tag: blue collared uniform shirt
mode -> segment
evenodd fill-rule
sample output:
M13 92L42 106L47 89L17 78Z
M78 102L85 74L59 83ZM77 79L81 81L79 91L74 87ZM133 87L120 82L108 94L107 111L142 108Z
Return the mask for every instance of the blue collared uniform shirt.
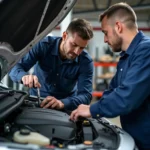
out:
M121 122L122 128L130 134L135 139L136 143L139 147L146 148L150 148L150 38L146 36L140 31L135 37L128 48L125 52L121 52L121 57L119 62L117 66L117 70L116 74L112 80L109 89L105 91L101 99L95 104L91 105L90 110L92 117L96 118L100 116L103 117L115 117L120 115Z
M34 72L33 74L37 76L39 81L41 85L40 91L41 93L41 97L52 96L60 100L64 103L65 109L72 110L76 108L80 104L89 104L92 98L92 86L93 66L93 62L91 58L85 50L74 60L67 60L63 61L60 59L59 50L60 43L61 39L60 37L54 37L48 36L42 40L31 49L20 61L17 65L13 67L13 68L9 74L12 80L16 82L20 82L23 76L28 74L27 72L33 65L34 67ZM37 91L34 87L30 89L30 94L35 96L37 95Z

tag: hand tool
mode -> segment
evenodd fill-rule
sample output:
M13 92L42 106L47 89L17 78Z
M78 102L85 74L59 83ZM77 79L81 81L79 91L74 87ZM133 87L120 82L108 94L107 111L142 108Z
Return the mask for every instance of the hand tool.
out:
M39 107L41 103L40 96L40 88L37 88L37 92L38 102Z

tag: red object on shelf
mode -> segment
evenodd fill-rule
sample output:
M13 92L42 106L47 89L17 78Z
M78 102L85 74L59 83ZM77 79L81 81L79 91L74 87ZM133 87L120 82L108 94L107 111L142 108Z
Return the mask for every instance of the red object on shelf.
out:
M92 97L102 97L103 93L104 92L98 91L93 91L92 95L94 96Z
M96 67L100 66L105 67L115 66L113 67L117 66L117 63L115 62L94 62L94 66Z

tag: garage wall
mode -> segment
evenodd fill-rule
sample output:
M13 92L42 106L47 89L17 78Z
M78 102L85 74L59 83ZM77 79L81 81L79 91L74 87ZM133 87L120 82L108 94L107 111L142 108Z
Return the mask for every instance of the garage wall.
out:
M98 21L98 20L96 21L92 21L91 23L93 27L94 36L92 40L90 42L88 48L89 52L93 58L96 58L97 56L97 59L104 54L104 48L107 48L107 44L105 43L104 42L104 35L101 31L100 24ZM146 22L138 22L139 31L141 28L145 34L149 36L150 36L150 27L148 23ZM54 36L61 36L60 33L60 29L58 26L56 29L51 32Z
M104 36L102 32L101 33L100 24L98 21L92 21L91 23L93 27L94 31L94 36L92 40L90 42L88 46L88 50L90 54L93 58L98 59L104 54L104 48L108 47L106 46L108 45L104 43ZM8 75L6 75L3 80L2 80L5 85L13 87L14 89L18 89L20 90L24 88L24 86L20 84L19 85L15 83L14 83L9 79ZM139 29L142 29L145 34L149 36L150 36L150 28L148 23L146 22L138 22ZM51 34L55 36L61 36L61 32L60 27L58 27L52 31L49 35ZM102 71L100 67L98 70L98 74L101 74ZM31 71L32 73L32 70Z

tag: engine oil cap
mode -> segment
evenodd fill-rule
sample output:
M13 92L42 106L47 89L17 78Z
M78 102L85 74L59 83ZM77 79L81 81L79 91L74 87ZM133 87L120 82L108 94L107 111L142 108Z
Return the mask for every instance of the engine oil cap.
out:
M92 145L94 143L91 141L84 141L84 144L87 145Z
M84 120L83 123L83 125L88 125L86 126L90 125L90 122L88 120Z
M26 129L21 129L20 132L21 135L29 135L30 134L30 130Z

